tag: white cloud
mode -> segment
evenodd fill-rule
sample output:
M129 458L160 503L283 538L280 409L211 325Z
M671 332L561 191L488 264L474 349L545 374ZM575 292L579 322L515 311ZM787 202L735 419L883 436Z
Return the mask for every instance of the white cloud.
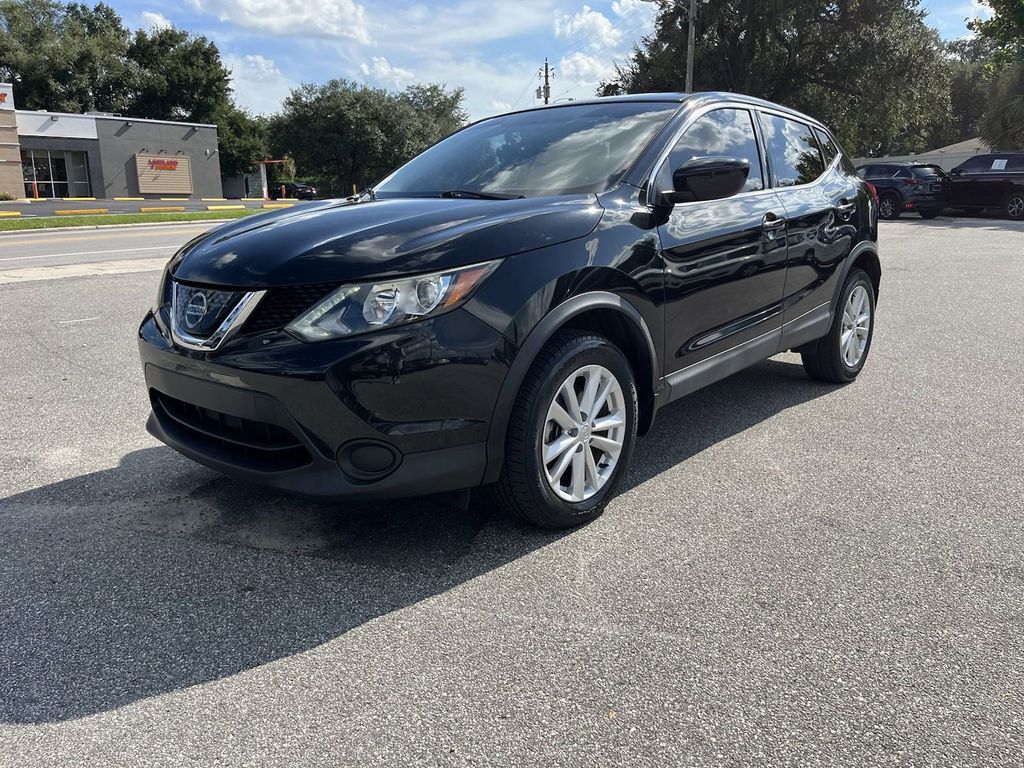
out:
M581 52L575 52L561 59L560 66L560 72L565 77L586 82L597 82L605 71L611 67L612 62Z
M512 111L513 108L511 103L497 100L491 100L490 107L496 115L497 114Z
M365 45L372 43L365 7L354 0L321 0L315 3L308 0L188 0L197 11L216 15L220 21L229 23L245 29L268 32L278 35L291 35L320 38L349 39Z
M364 63L360 65L360 70L363 75L378 84L399 87L403 87L416 80L413 71L392 65L384 56L378 57L374 56L370 63Z
M258 54L241 56L227 54L223 57L226 65L232 72L231 83L237 103L241 106L257 114L268 114L278 111L283 100L297 84L281 73L274 61Z
M584 5L580 11L572 15L562 14L555 18L554 29L556 38L579 41L586 41L586 47L593 50L615 46L619 43L622 37L621 33L604 14Z
M614 0L611 4L611 8L614 13L621 18L633 15L638 11L644 10L648 11L652 9L653 3L643 0Z
M148 30L153 29L157 30L169 28L173 26L172 22L164 16L158 12L144 11L142 14L143 28Z

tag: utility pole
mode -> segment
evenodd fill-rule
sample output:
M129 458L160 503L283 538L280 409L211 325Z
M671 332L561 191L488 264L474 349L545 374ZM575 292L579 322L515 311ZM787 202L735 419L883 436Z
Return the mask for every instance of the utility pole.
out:
M689 93L693 93L694 49L695 51L695 24L698 4L696 0L689 0L687 57L685 91ZM668 6L678 3L681 7L683 0L642 0L645 2L652 2L661 5L663 9ZM702 0L705 4L710 0Z
M687 93L693 93L693 87L694 54L695 44L695 21L697 9L697 0L690 0L689 6L688 25L687 61L686 70L686 82L685 89Z
M536 99L542 99L546 106L549 102L551 93L550 80L554 78L554 68L550 68L546 57L543 69L539 71L538 76L543 78L543 85L536 88Z

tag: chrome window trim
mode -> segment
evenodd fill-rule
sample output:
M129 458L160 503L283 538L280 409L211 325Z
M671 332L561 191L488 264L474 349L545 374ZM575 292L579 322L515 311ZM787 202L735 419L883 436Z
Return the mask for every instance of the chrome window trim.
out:
M727 199L731 200L750 197L783 190L806 189L822 184L826 176L838 166L842 156L841 150L819 177L813 181L804 184L781 187L775 185L774 172L770 165L767 153L768 148L763 138L758 119L758 114L769 114L805 124L812 128L818 128L831 137L831 133L823 126L812 119L799 118L780 110L776 110L738 101L717 101L702 106L694 111L675 132L660 153L653 166L644 189L647 205L652 208L656 197L655 182L675 145L686 130L690 128L696 120L712 111L725 108L741 109L748 112L755 123L754 127L755 135L762 158L763 171L771 183L766 185L764 189L741 192ZM691 202L677 203L675 207L699 204L701 200Z
M245 293L215 331L206 339L193 336L179 327L177 320L177 292L174 288L175 284L172 279L170 323L173 341L177 344L188 349L198 351L215 351L238 332L252 313L267 291L262 290Z

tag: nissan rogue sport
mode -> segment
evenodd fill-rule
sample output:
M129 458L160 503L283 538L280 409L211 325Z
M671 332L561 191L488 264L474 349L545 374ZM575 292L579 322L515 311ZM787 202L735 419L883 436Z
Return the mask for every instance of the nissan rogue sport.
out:
M141 323L139 344L151 406L150 433L186 456L233 477L293 492L330 497L396 497L492 486L503 507L535 524L560 529L598 517L623 480L638 436L648 431L660 407L780 351L797 350L810 377L826 382L849 383L861 372L870 350L880 275L877 247L877 202L827 129L811 117L763 101L726 93L633 95L538 108L480 120L434 145L353 200L316 202L227 224L189 241L167 264L154 306Z

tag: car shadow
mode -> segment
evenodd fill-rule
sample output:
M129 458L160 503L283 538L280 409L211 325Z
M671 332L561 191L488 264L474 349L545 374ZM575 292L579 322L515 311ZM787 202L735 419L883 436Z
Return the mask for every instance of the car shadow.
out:
M1000 217L995 214L984 213L956 214L945 213L934 219L924 219L915 214L905 214L892 222L920 227L969 230L998 230L1024 233L1024 221L1016 221Z
M147 698L237 674L327 643L375 618L435 596L580 531L559 533L534 530L507 518L486 502L475 501L462 512L433 500L417 499L358 505L311 501L237 483L189 462L165 447L154 447L127 454L116 467L30 490L0 501L0 722L27 724L64 721L114 709ZM651 433L640 441L626 486L633 487L784 410L835 390L807 379L798 365L771 359L662 410Z

